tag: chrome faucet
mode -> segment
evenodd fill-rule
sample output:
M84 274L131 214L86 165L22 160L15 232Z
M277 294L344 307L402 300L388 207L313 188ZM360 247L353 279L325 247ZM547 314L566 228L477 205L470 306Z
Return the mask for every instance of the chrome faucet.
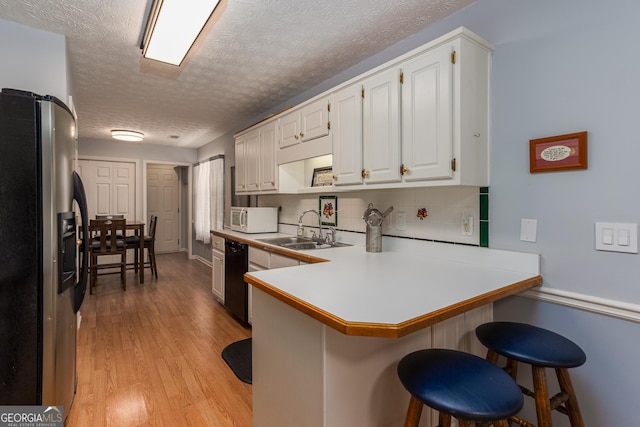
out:
M299 227L302 227L302 221L305 214L312 212L316 214L318 217L318 224L319 234L317 237L317 239L322 240L322 227L321 216L318 211L313 209L309 209L309 210L304 211L300 214L298 224ZM315 233L316 232L312 232L314 233L313 238L316 239Z

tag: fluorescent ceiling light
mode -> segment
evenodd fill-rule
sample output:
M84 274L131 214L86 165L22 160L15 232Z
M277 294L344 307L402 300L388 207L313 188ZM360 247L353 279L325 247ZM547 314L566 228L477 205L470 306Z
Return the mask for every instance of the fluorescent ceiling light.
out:
M138 142L144 140L144 134L140 132L128 130L111 130L112 138L119 140L133 142Z
M193 0L189 1L179 0L154 0L143 40L143 57L179 66L215 9L220 0Z

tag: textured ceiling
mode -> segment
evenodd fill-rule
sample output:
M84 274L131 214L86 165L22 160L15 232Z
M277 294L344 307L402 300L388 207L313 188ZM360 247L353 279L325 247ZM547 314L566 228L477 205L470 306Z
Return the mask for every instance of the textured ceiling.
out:
M0 0L0 18L66 36L75 91L74 101L78 113L80 138L108 139L110 129L122 128L138 130L146 134L145 143L190 147L199 147L230 131L236 130L248 121L391 45L470 4L474 0L229 0L225 11L178 77L173 79L141 72L141 53L139 47L151 0Z

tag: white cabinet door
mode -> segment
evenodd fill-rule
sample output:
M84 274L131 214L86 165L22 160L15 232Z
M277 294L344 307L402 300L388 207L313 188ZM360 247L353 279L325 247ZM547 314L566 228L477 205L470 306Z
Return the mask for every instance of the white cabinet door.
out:
M277 190L278 186L278 168L276 159L277 147L277 121L274 121L259 128L260 136L259 168L260 174L260 181L259 186L261 191Z
M300 139L303 143L329 134L329 117L328 98L322 98L301 108L299 113L300 125Z
M247 179L246 184L247 191L258 191L260 187L260 136L259 129L255 129L247 134L246 149L246 175Z
M364 81L363 137L364 170L363 175L365 183L397 182L401 180L400 168L400 68L393 68L389 70L379 73Z
M247 192L246 159L247 134L238 136L235 141L235 192L238 194Z
M333 155L333 173L335 177L334 185L362 184L362 84L355 84L340 90L332 95Z
M212 263L212 291L215 296L220 302L224 303L224 253L220 252L216 250L213 250Z
M214 235L212 238L212 291L217 300L224 304L224 292L225 288L224 275L225 239Z
M453 173L451 166L453 142L452 103L452 79L453 65L451 61L452 46L445 45L403 64L404 81L402 89L402 151L403 177L404 181L451 178Z
M299 127L300 123L299 118L299 111L295 110L281 117L279 121L280 133L280 140L279 144L280 148L289 147L301 143L299 135L300 131Z

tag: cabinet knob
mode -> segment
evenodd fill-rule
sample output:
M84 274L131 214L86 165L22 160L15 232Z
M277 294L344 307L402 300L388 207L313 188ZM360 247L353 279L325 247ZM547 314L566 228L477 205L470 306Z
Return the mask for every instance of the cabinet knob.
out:
M409 172L409 168L405 167L407 166L401 165L400 170L400 174L403 175L407 174Z
M338 176L334 175L332 177L334 181L337 181L338 180Z
M368 178L370 174L370 172L366 170L363 169L362 172L362 178Z
M301 138L304 137L304 133L302 132L300 132L300 136Z
M294 135L294 137L296 140L300 138L299 137L298 135Z
M474 137L479 138L480 137L480 133L476 133L475 132Z

